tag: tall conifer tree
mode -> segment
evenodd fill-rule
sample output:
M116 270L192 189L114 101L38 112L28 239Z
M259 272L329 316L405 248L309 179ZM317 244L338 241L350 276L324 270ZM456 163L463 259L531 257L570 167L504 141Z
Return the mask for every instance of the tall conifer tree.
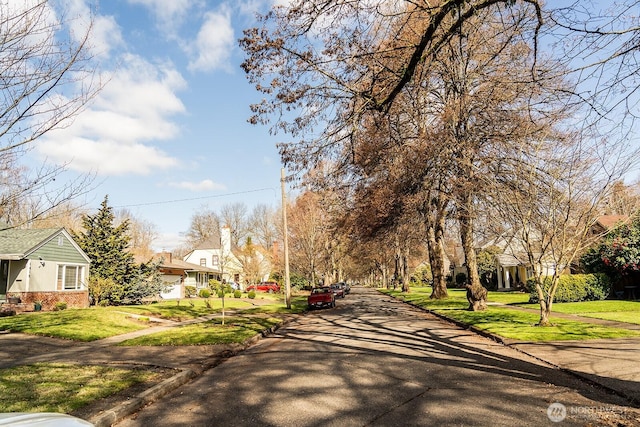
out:
M116 284L125 285L134 278L136 271L133 254L129 250L129 242L130 238L127 233L129 225L128 219L116 226L114 222L115 216L112 208L108 204L108 195L106 195L96 215L84 215L82 219L84 231L73 236L91 260L91 276L113 280Z

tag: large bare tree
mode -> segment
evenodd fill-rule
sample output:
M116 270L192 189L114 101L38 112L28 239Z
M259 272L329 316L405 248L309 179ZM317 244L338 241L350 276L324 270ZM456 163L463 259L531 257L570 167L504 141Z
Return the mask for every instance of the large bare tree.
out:
M308 279L312 286L315 286L322 275L325 234L325 216L322 210L319 195L313 192L304 192L287 209L288 216L290 261L293 270L301 274Z
M152 247L154 241L158 236L157 227L150 221L136 217L132 212L127 209L120 209L115 214L116 216L115 221L119 224L126 220L129 224L128 231L131 253L138 258L138 262L145 262L151 259L155 252Z
M445 183L446 200L457 220L468 273L471 308L483 308L485 291L479 285L474 244L478 207L498 200L484 195L509 190L504 181L489 178L510 173L517 163L526 168L534 156L529 141L555 144L563 139L563 128L576 127L569 119L583 116L575 111L586 100L591 120L576 126L590 132L577 138L594 137L603 116L616 124L610 102L627 105L634 97L618 96L618 89L638 90L634 84L638 29L630 26L619 32L613 24L621 24L633 17L630 8L610 16L605 30L586 22L576 11L586 12L577 3L565 9L545 9L537 0L458 0L390 2L386 1L312 0L293 2L289 6L276 8L262 18L262 27L247 30L241 44L249 56L243 66L249 78L266 97L253 107L253 123L273 123L273 129L291 133L296 142L279 145L283 160L293 169L308 170L329 163L344 177L362 185L364 191L385 182L383 167L395 167L396 146L380 144L377 157L358 158L372 140L365 140L370 122L390 124L392 114L401 120L411 97L426 101L427 139L439 149L440 181L403 180L411 185L403 189L412 196L442 187L435 183ZM575 39L564 38L568 51L547 52L547 56L562 52L562 58L548 59L540 54L540 34L578 34ZM598 96L589 97L581 85L585 76L605 78L595 86ZM393 202L384 215L389 218L408 204L390 196ZM608 38L618 43L614 53L602 56L605 45L594 42ZM633 153L633 148L611 144L613 155L621 158ZM580 55L584 58L597 51L593 60L572 68ZM563 76L573 76L576 86L566 85ZM620 163L608 162L619 168L608 176L620 175ZM611 72L609 66L617 64L619 73ZM420 162L417 169L430 170ZM439 200L431 195L424 200Z
M209 239L220 239L220 233L221 221L219 215L214 211L205 206L201 206L198 210L192 217L189 229L185 234L186 241L185 245L191 250L201 243Z
M29 170L21 166L23 157L39 139L49 132L67 125L97 93L101 86L90 55L91 22L85 23L85 32L77 31L82 26L75 26L75 31L70 30L71 17L66 15L64 10L54 10L52 3L44 0L30 0L22 2L1 2L0 7L0 72L2 78L0 82L0 217L12 226L23 226L40 217L49 210L65 203L85 191L92 180L86 176L71 181L59 182L55 179L65 171L65 165L46 165ZM29 205L33 209L21 211L18 207Z
M232 247L239 247L246 240L249 231L249 227L247 215L248 209L246 205L242 202L238 202L234 203L223 205L220 211L220 217L222 224L228 226L231 231L231 243Z
M278 240L278 225L281 220L281 214L273 208L265 204L259 204L254 206L248 218L248 229L256 244L260 245L268 250L272 250L275 242Z

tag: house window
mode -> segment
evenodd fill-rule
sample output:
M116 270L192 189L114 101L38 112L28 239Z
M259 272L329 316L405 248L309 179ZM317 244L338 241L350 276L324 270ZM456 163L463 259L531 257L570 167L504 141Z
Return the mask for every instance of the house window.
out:
M198 289L203 288L208 286L208 282L207 280L208 276L207 273L205 273L199 272L198 274L197 272L196 287Z
M82 282L84 267L76 265L65 265L61 264L57 266L57 290L77 290L82 289Z
M58 235L57 241L57 245L59 246L63 246L64 242L64 237L62 235Z
M200 258L200 266L206 266L206 258Z
M219 256L217 255L212 255L212 265L215 267L219 266Z

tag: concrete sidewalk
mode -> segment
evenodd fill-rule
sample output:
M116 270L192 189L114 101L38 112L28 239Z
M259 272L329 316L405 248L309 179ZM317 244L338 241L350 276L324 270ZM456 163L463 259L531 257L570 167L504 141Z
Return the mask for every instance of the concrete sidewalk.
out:
M640 337L592 340L567 340L548 342L528 342L506 339L478 329L464 325L441 314L423 309L443 319L457 324L538 359L600 387L607 389L611 392L626 398L632 406L640 407ZM640 332L640 325L606 320L575 315L553 312L552 317L561 318L615 328L631 330ZM512 309L539 313L539 310L496 303L491 303L495 305L506 306Z

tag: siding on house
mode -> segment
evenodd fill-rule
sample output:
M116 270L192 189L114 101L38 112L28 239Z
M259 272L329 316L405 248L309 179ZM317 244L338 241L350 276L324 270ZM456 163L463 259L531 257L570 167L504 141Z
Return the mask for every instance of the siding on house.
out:
M82 255L77 246L72 242L61 232L53 236L30 254L29 253L28 258L34 260L43 259L62 263L75 264L86 264L87 260Z
M18 261L12 261L9 265L8 287L7 292L13 292L22 291L28 286L27 283L28 278L29 278L27 266L28 260L20 260ZM13 282L13 288L11 285Z
M53 302L69 298L73 306L86 306L88 301L86 286L86 279L89 273L90 261L88 257L74 241L70 234L62 228L51 228L47 229L8 229L0 230L0 258L8 267L6 293L1 298L10 293L20 294L23 300L29 302L37 300L49 300ZM78 276L64 276L79 284L79 289L63 289L59 281L60 266L67 266L66 272L77 268Z

